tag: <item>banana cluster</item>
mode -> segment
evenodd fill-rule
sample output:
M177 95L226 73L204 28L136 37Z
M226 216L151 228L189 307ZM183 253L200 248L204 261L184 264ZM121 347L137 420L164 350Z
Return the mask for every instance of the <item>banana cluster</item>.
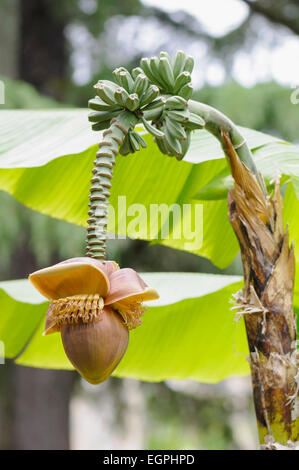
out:
M159 55L159 57L145 58L141 59L141 67L146 75L152 83L158 86L162 94L171 94L180 96L187 100L191 98L193 91L193 87L191 81L191 74L194 67L194 58L186 55L182 50L177 52L173 63L172 63L168 53L163 51Z
M180 160L186 153L190 144L190 135L192 130L204 127L205 123L203 119L188 110L188 102L183 97L177 96L171 96L167 98L164 98L163 109L161 114L157 119L153 120L152 127L156 127L156 133L149 129L148 128L148 124L144 119L144 125L154 136L154 138L161 152L170 156L174 156Z
M142 110L146 109L147 104L151 103L160 94L160 90L155 84L151 84L149 80L138 66L130 73L123 66L114 70L113 75L117 83L107 80L100 80L93 86L97 96L89 101L89 108L96 112L89 114L89 121L93 123L92 130L102 130L109 127L111 119L115 118L124 109L137 114L138 110Z
M200 117L190 112L188 108L188 101L191 97L193 90L191 79L191 74L194 64L193 58L182 51L178 51L172 64L168 52L161 52L159 57L143 58L139 67L133 69L131 73L123 67L115 69L113 73L115 81L101 80L93 87L97 96L89 101L89 106L93 111L89 116L93 130L102 130L108 128L113 120L124 110L134 114L135 120L142 122L146 130L152 134L160 150L165 154L181 159L187 151L190 143L190 135L192 130L204 127L205 123ZM139 133L130 128L118 150L123 156L146 147L146 143Z

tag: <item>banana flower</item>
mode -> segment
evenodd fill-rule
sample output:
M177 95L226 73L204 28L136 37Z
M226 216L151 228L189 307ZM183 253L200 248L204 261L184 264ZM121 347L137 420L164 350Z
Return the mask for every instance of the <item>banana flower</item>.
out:
M142 306L142 302L158 299L159 295L155 289L149 288L135 271L129 268L120 269L115 261L106 261L102 262L88 257L78 257L69 259L50 267L36 271L29 276L30 281L41 294L51 301L46 318L44 335L60 332L65 352L70 361L84 379L93 384L101 383L108 378L119 363L127 348L129 337L129 329L134 329L142 323L142 315L146 309Z

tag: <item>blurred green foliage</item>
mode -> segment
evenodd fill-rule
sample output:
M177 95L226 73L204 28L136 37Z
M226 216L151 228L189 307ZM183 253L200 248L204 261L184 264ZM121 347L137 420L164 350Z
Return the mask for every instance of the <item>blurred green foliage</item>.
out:
M194 93L194 99L204 102L218 109L229 116L233 121L239 125L257 130L266 132L292 142L298 142L299 108L290 101L292 90L282 86L274 82L259 83L250 88L245 87L236 82L228 82L218 87L214 87L206 86Z

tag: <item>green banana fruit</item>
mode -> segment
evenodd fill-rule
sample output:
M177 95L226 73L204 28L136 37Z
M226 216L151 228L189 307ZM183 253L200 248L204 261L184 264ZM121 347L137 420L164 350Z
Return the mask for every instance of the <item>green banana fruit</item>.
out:
M172 96L168 98L167 99L165 105L166 109L173 109L182 110L187 109L188 105L186 100L183 97L179 96Z
M130 131L132 132L129 132L129 136L131 145L135 152L140 150L140 141L137 139L138 133L134 131ZM145 143L144 140L143 142Z
M190 72L190 74L192 73L194 66L194 58L192 56L188 56L186 59L185 63L184 64L183 70L186 71Z
M190 113L190 116L188 122L185 123L185 126L190 129L194 129L203 128L205 127L205 122L201 117L196 114L192 113Z
M119 153L124 156L128 155L130 153L134 153L135 150L134 150L132 146L130 137L128 132L128 134L125 137L122 144L119 149Z
M170 63L167 57L161 57L159 61L159 68L160 76L166 84L168 86L167 90L172 91L173 91L174 83L174 78L172 68Z
M134 94L130 94L126 100L125 103L126 108L130 110L131 111L135 111L138 107L140 103L138 96L136 93L132 93Z
M116 102L114 105L110 105L103 101L100 97L96 96L95 98L89 100L88 103L88 107L91 109L98 111L109 111L114 109L118 107L118 105Z
M144 71L141 69L143 68L137 67L135 68L131 71L131 75L134 80L136 80L137 76L140 74L144 74Z
M141 99L141 105L144 106L150 103L158 97L159 93L159 88L155 85L150 85L149 87L143 95Z
M187 152L189 148L191 140L191 132L190 130L186 130L186 134L187 136L186 140L182 141L181 142L182 151L182 155L181 157L177 157L179 160L183 158Z
M186 100L189 100L191 97L193 93L193 86L191 82L183 86L178 93L178 95L182 97Z
M133 88L133 92L137 94L139 97L139 99L141 99L143 94L146 90L148 86L148 80L145 74L142 72L136 77Z
M173 69L174 78L177 78L180 73L182 72L186 59L186 55L183 51L179 50L180 51L177 51L174 62Z
M126 107L126 101L129 97L129 95L127 91L124 88L120 87L115 91L114 96L116 101L120 106L125 107Z
M110 127L110 121L111 121L110 119L108 120L97 122L92 124L92 130L97 131L103 130Z
M180 141L172 135L167 127L168 126L163 126L163 129L165 134L166 142L166 146L169 147L170 151L172 154L173 155L178 156L182 155L182 147Z
M165 141L165 137L160 138L158 137L154 137L154 139L157 144L159 148L162 153L168 155L168 149L166 148Z
M156 83L156 79L151 70L150 64L150 60L147 58L142 58L140 64L143 71L150 81L154 84Z
M176 121L172 121L169 117L166 117L165 120L165 126L171 134L175 139L184 140L187 138L186 132L185 131L182 125Z
M134 137L137 141L141 147L146 148L147 146L146 142L144 140L141 135L137 132L136 131L132 131L132 133L134 136Z
M115 101L114 95L115 89L111 86L104 83L99 82L93 87L98 96L106 103L110 105L113 105L118 104Z
M166 83L161 75L159 68L159 59L156 57L151 57L150 60L150 66L151 72L153 75L155 79L155 82L159 85L161 89L167 90L168 88L167 81Z
M184 110L178 110L174 109L172 110L168 110L167 113L167 117L168 115L170 119L183 123L187 122L189 119L190 113L188 109Z
M159 57L160 59L164 57L165 58L167 59L170 65L171 65L171 59L168 53L169 52L163 51L161 51L159 55Z
M119 77L121 82L121 86L129 93L131 93L133 89L134 83L133 78L132 80L131 74L127 71L120 71L119 73Z
M143 117L141 119L144 125L144 126L149 133L150 133L155 137L163 137L164 135L164 133L152 125Z
M120 108L114 111L103 111L93 112L88 115L88 120L91 122L100 122L110 120L118 114L120 110Z
M190 72L184 71L180 73L175 80L174 87L174 94L178 94L179 90L185 85L190 82L191 82L191 76Z

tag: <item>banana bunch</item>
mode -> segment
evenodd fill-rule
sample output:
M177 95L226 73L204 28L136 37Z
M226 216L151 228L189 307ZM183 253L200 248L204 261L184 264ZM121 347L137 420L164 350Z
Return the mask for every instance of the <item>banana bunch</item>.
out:
M89 121L92 122L92 130L102 130L110 126L110 121L119 114L121 110L125 109L132 112L145 109L147 105L157 98L160 93L159 89L155 84L151 84L141 69L137 67L133 70L131 74L123 67L115 69L113 73L116 83L108 80L100 80L93 86L97 96L89 101L89 108L94 111L89 116Z
M120 67L114 70L113 74L115 82L100 79L94 87L96 94L95 98L89 100L89 107L93 111L89 116L89 120L92 124L92 130L102 130L110 127L111 121L118 116L121 111L126 110L130 112L142 122L146 130L152 134L161 151L166 154L181 159L187 151L190 143L190 135L192 130L204 127L205 123L200 117L190 112L188 108L188 101L191 97L193 89L191 82L191 74L194 64L193 58L182 51L178 51L172 64L167 52L161 52L159 57L145 58L141 59L141 67L134 68L131 73L125 67ZM127 155L146 147L146 143L138 133L131 127L120 145L120 154Z
M119 153L124 156L129 154L130 153L134 153L135 151L139 151L141 148L146 148L146 143L139 133L135 131L131 128L125 137L125 138L122 145L121 145L119 149Z
M176 95L180 96L187 100L191 98L193 90L193 87L191 81L191 75L194 65L194 58L186 55L183 51L177 51L173 64L167 52L161 52L159 57L145 58L142 59L140 64L145 74L151 82L159 87L161 93Z
M160 135L154 135L155 140L161 152L170 156L174 156L179 160L183 158L189 148L191 131L205 126L204 120L190 111L188 108L188 102L183 98L179 96L171 96L165 100L163 112L159 120L155 121L154 124L159 131Z

